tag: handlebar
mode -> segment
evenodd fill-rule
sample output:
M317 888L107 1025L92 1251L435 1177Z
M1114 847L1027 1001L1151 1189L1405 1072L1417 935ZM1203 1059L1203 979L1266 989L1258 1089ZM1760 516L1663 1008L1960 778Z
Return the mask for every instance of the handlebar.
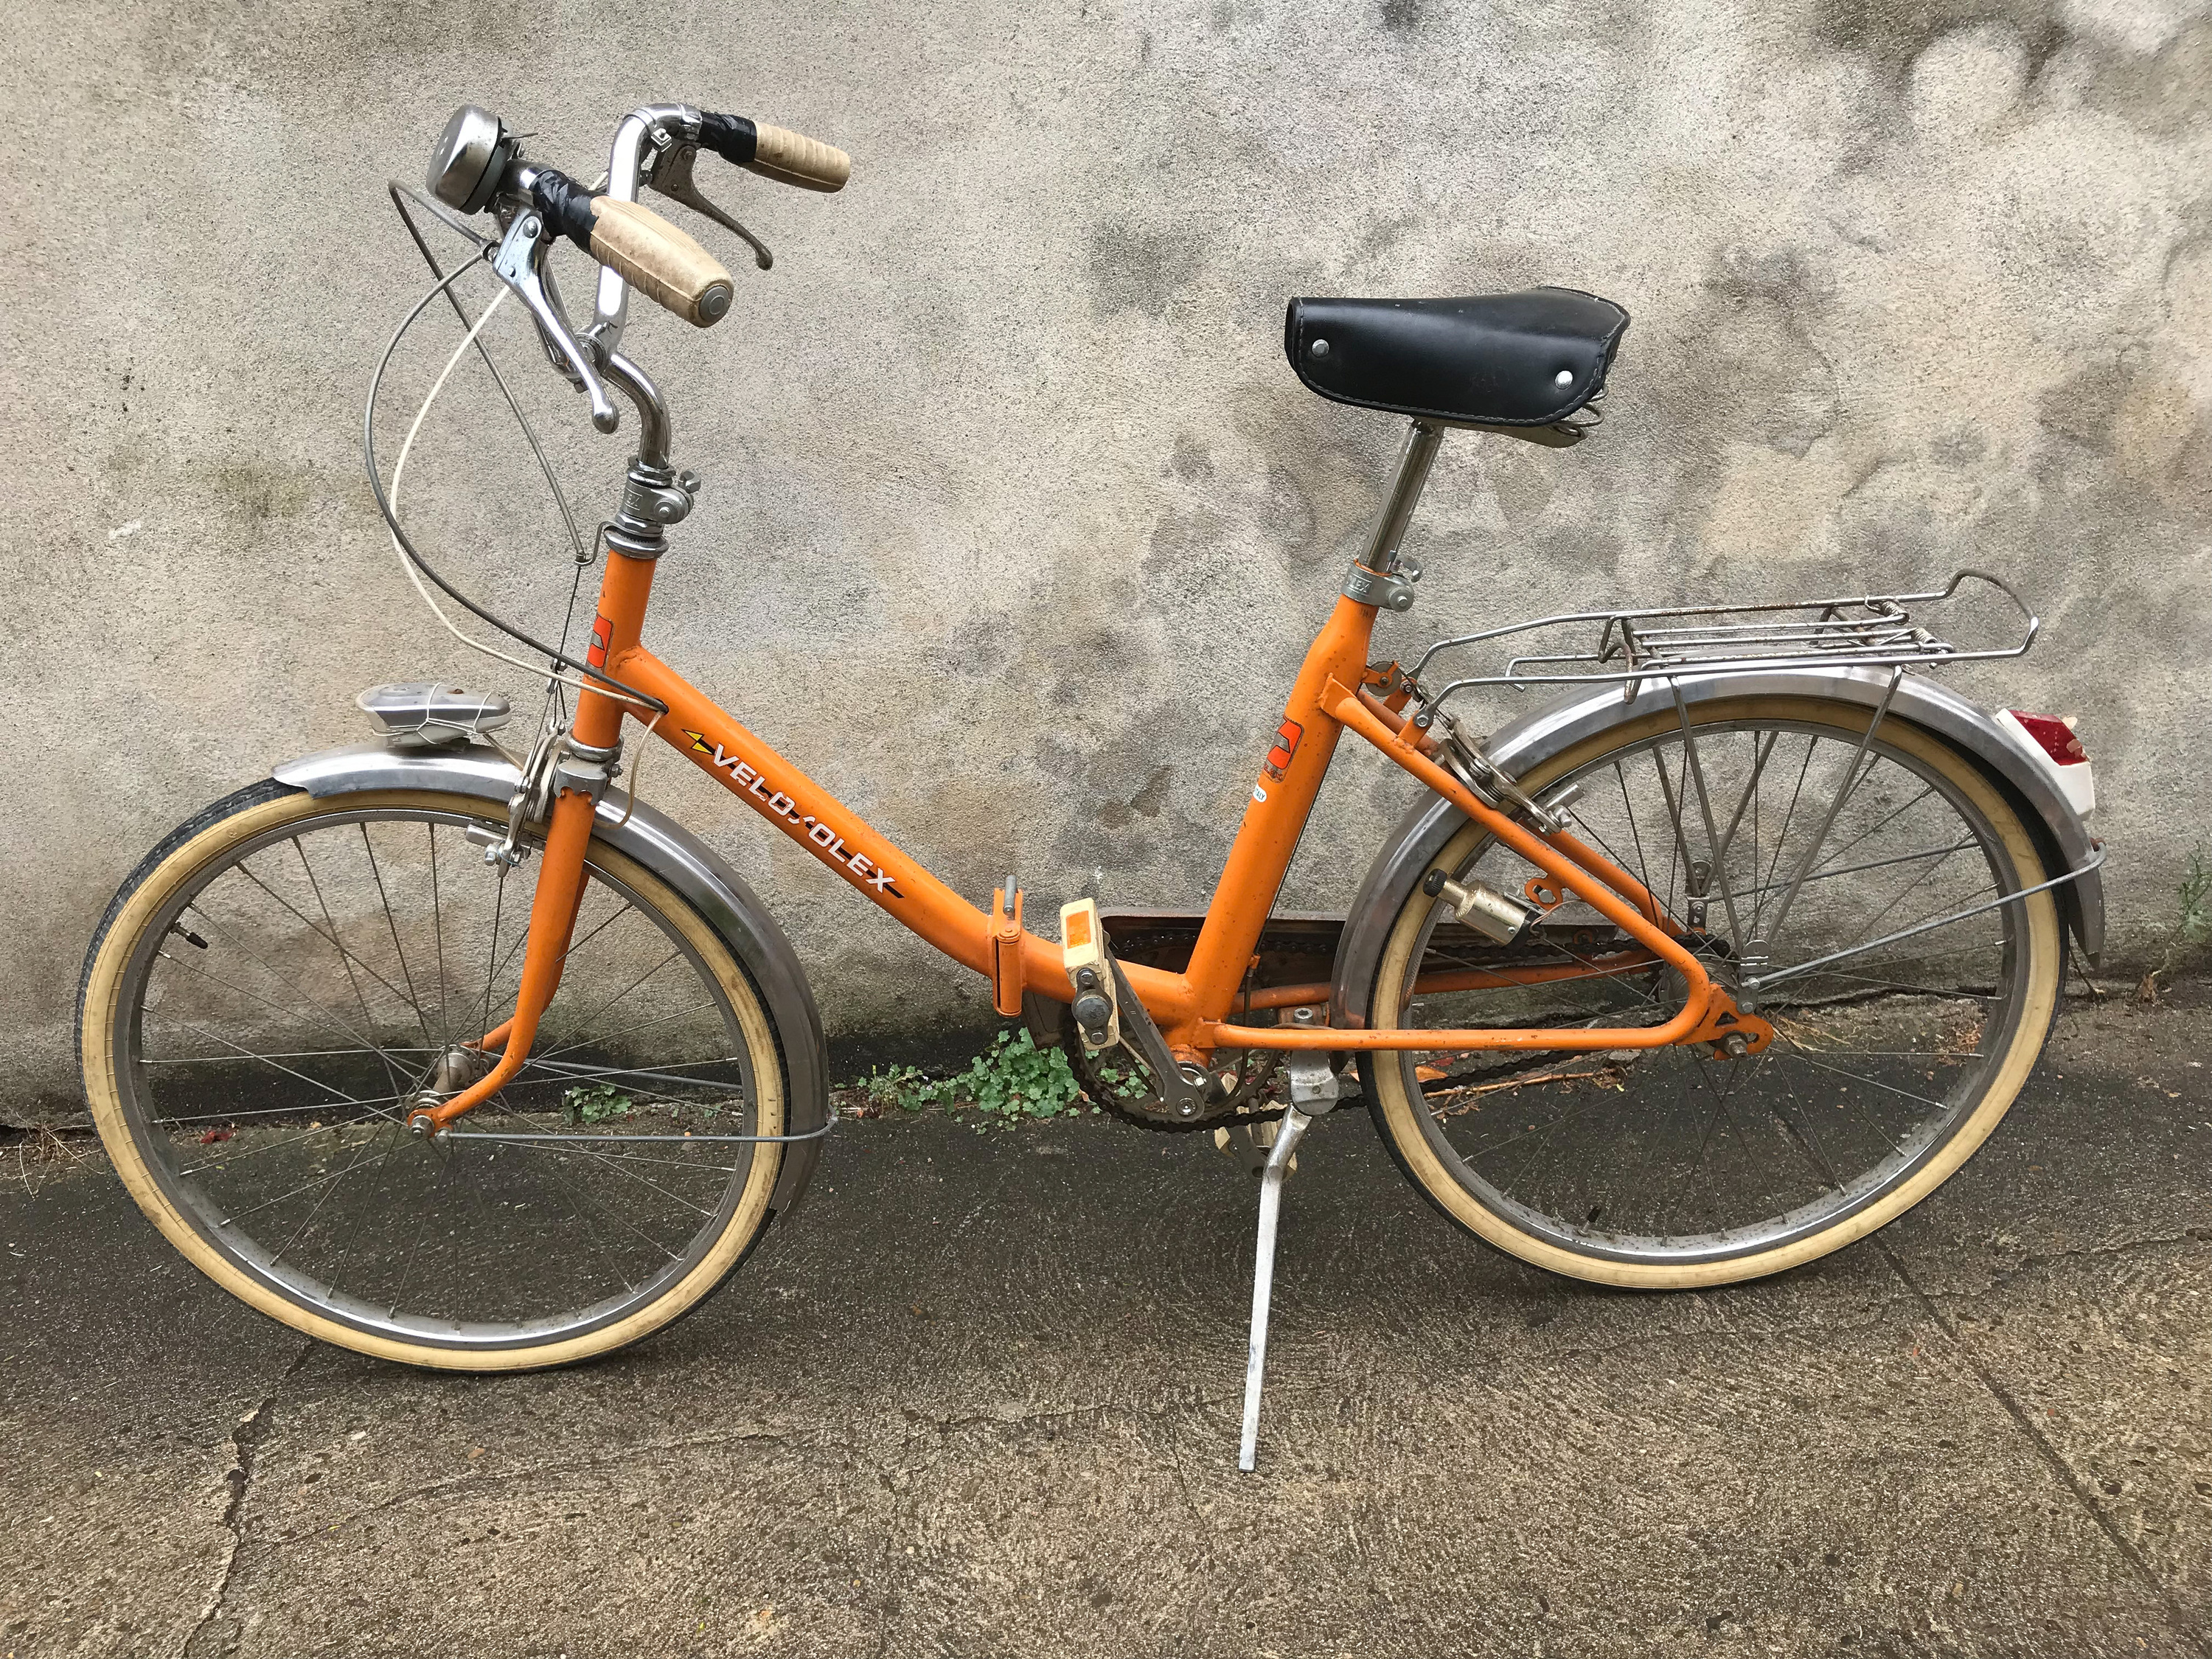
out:
M781 183L823 192L837 192L850 178L850 156L836 147L775 125L757 123L741 116L701 112L699 141L727 161Z
M531 167L527 185L532 202L553 228L667 309L698 327L710 326L728 313L734 291L729 271L690 235L639 204L605 195L592 196L556 169Z
M605 182L594 191L552 167L524 160L520 144L492 113L471 105L456 111L432 155L425 180L433 197L465 215L493 210L504 232L492 266L529 308L553 362L591 398L594 424L613 431L617 416L599 376L617 363L630 286L697 327L712 326L731 309L734 283L725 267L695 240L636 201L648 182L750 241L763 270L771 263L764 244L697 192L690 159L702 147L776 183L827 193L839 191L850 177L851 158L832 145L747 118L667 103L641 106L617 125ZM580 331L569 323L544 255L557 235L565 235L601 264L592 322Z

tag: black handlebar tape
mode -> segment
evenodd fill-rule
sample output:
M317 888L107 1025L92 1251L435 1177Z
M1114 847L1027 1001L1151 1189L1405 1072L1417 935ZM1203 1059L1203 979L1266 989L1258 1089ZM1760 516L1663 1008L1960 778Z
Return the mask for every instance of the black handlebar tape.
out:
M589 254L597 216L592 203L596 199L590 191L559 171L548 167L538 169L531 187L533 204L559 234L564 235Z
M744 117L707 112L702 115L701 143L733 165L746 166L754 161L757 152L757 127L753 121Z

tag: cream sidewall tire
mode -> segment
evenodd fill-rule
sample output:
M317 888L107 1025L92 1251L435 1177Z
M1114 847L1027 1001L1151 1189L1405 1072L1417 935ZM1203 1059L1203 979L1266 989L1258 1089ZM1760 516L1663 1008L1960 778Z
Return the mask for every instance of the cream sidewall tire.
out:
M2007 1052L1982 1099L1933 1158L1878 1200L1825 1230L1761 1252L1705 1262L1670 1265L1626 1262L1580 1255L1528 1233L1480 1202L1454 1176L1423 1129L1420 1109L1404 1085L1404 1068L1381 1054L1370 1067L1383 1130L1411 1178L1455 1222L1497 1247L1532 1264L1567 1276L1631 1289L1689 1289L1730 1283L1782 1272L1841 1248L1887 1224L1934 1191L1974 1154L2008 1109L2035 1063L2056 1007L2063 962L2062 924L2051 891L2023 901L2025 1000ZM2012 806L1965 756L1918 729L1891 720L1881 732L1881 741L1932 766L1965 795L1996 830L2024 886L2046 878L2032 836ZM1865 731L1865 709L1813 698L1758 697L1701 706L1693 719L1700 726L1750 718L1807 722L1833 727L1854 742ZM1407 901L1383 946L1369 1014L1376 1027L1395 1025L1376 1011L1398 1007L1410 957L1431 905L1418 896ZM1521 781L1533 793L1609 751L1680 727L1670 712L1602 732L1556 757ZM1449 869L1486 838L1480 824L1470 822L1448 844L1437 861Z
M217 1285L264 1314L321 1341L378 1358L428 1368L484 1372L542 1369L580 1361L635 1342L690 1310L732 1271L764 1225L784 1148L777 1144L757 1146L746 1185L726 1228L693 1269L652 1302L609 1325L549 1344L500 1349L459 1349L410 1343L366 1333L285 1297L214 1247L176 1207L149 1168L122 1102L115 1072L114 1040L125 972L149 921L182 884L240 844L272 829L320 815L368 808L429 810L506 823L472 798L425 792L389 791L316 798L301 792L248 806L215 823L173 850L135 890L107 929L88 975L80 1038L88 1101L103 1141L131 1197L176 1249ZM784 1133L784 1085L775 1035L747 975L712 928L671 889L636 862L595 839L588 857L648 901L691 945L731 1000L751 1057L759 1133Z

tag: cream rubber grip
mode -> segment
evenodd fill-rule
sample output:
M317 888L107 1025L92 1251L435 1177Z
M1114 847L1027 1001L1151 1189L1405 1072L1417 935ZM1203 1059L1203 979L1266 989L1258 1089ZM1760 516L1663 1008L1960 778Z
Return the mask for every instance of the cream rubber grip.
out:
M602 196L592 200L592 254L654 301L700 328L708 327L728 313L733 295L732 279L725 267L689 234L638 204Z
M754 157L742 166L779 182L824 192L836 192L849 180L852 162L847 153L831 145L774 125L757 123Z

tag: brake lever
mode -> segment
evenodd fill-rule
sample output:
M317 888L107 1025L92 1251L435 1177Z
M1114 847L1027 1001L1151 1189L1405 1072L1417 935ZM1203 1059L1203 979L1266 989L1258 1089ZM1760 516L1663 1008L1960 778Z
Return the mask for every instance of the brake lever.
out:
M677 142L658 151L646 181L650 187L677 200L742 239L752 248L758 268L765 271L772 267L773 255L767 245L748 228L706 198L699 190L694 179L694 165L698 149L696 143Z
M515 214L493 258L494 270L529 309L548 353L587 396L594 427L602 433L614 433L619 422L619 414L587 353L576 338L556 301L548 291L550 275L542 266L549 240L543 216L533 208L525 208Z

